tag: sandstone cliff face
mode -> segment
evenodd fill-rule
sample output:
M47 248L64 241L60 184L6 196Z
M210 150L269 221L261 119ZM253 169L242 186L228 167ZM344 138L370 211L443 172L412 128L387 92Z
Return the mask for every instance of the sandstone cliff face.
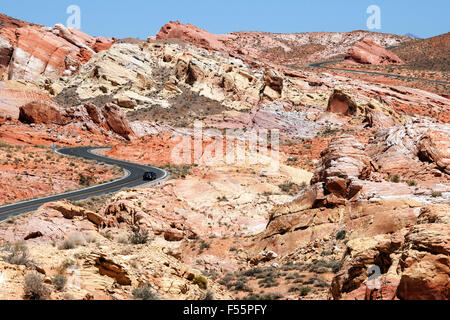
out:
M91 37L84 33L75 29L67 28L59 24L51 28L25 23L4 23L10 21L8 17L1 15L0 20L3 21L4 26L0 31L0 68L8 74L8 79L15 80L40 80L41 76L52 78L58 77L62 75L68 76L77 72L82 64L88 61L93 54L97 51L107 49L114 41L111 39Z
M449 300L449 289L450 277L448 243L449 245L449 217L450 213L447 206L428 206L422 208L416 225L398 231L391 235L381 235L374 238L362 238L353 240L347 243L347 252L344 256L344 264L340 271L333 280L331 292L334 299L381 299L390 300L394 299L413 300ZM368 281L369 274L367 273L374 265L378 266L378 276Z

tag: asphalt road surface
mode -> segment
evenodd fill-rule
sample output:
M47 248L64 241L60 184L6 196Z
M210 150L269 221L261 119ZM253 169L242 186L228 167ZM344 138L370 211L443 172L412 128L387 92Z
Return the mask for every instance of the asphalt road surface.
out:
M124 178L111 182L95 186L80 190L52 196L45 197L4 206L0 207L0 223L10 217L18 216L36 210L45 203L52 202L64 199L71 200L81 200L96 196L113 193L123 189L135 187L149 183L149 181L144 181L143 178L144 173L150 171L155 172L157 179L152 183L165 179L168 175L167 171L154 167L146 166L101 156L93 153L96 148L84 147L77 148L68 148L56 150L63 155L81 158L88 160L94 160L111 165L115 165L124 169L126 173Z
M423 81L433 83L444 85L450 85L450 82L442 81L427 79L411 77L386 73L383 73L371 71L366 71L350 69L346 69L338 68L327 66L327 64L331 63L340 62L338 61L329 61L325 62L322 62L310 64L310 67L321 68L346 72L353 73L363 74L374 75L389 77L398 79L415 80Z

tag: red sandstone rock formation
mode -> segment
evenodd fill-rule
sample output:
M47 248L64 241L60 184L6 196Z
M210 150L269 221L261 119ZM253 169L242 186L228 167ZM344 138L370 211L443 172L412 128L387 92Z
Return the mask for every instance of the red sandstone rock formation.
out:
M119 107L113 104L108 104L101 108L99 108L92 104L88 104L68 109L63 109L53 102L41 101L35 101L22 106L20 109L19 121L26 123L48 124L65 125L76 122L95 125L100 129L111 131L127 139L129 139L135 135L131 128L126 116Z
M172 21L167 24L163 26L161 30L157 33L156 39L178 39L186 41L198 46L203 47L208 49L221 50L226 51L224 44L220 40L221 36L214 35L205 30L199 28L193 25L189 24L182 24L178 21Z
M53 78L63 75L69 75L77 72L81 63L86 63L95 52L107 49L114 43L115 39L97 38L88 35L78 30L58 24L52 28L35 25L19 21L8 17L4 15L0 15L0 25L4 26L0 30L0 72L8 71L8 78L14 80L37 80L42 75Z
M349 50L347 55L346 60L358 63L365 64L381 65L386 64L403 64L403 62L398 56L386 49L381 46L373 40L369 38L366 38L361 41L357 43Z

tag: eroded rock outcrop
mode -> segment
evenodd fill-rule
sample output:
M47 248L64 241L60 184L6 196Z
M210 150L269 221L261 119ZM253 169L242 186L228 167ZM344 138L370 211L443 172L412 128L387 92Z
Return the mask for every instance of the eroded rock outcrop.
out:
M450 131L448 125L423 119L416 119L406 123L405 125L382 129L373 137L367 146L367 152L380 168L384 172L394 175L402 175L406 177L412 177L420 173L430 172L434 169L448 174L449 170L450 156L449 151L450 139Z
M377 43L373 39L365 38L359 42L354 45L348 52L346 57L347 61L351 61L363 64L383 65L384 64L403 64L403 61L396 55L392 52L384 48Z
M182 24L178 21L172 21L167 24L163 26L156 36L156 39L178 39L186 41L207 49L221 50L225 51L225 47L223 43L219 40L221 36L214 35L205 30L199 28L193 25L189 24Z
M112 201L104 210L103 215L105 218L105 227L114 228L136 228L150 230L155 235L161 235L166 241L180 241L186 238L192 239L196 237L195 234L183 220L175 217L164 217L159 215L144 211L130 201L122 200Z
M0 31L0 64L8 73L8 78L14 80L40 80L41 76L53 78L63 75L71 75L78 71L81 64L86 63L96 51L108 49L115 40L111 39L92 37L78 30L58 24L52 28L21 22L17 19L15 23L11 23L11 18L3 15L0 18L4 26ZM103 44L101 47L99 43Z
M62 108L54 102L40 101L36 101L27 104L20 108L19 121L24 123L47 124L66 125L76 123L80 123L89 126L89 122L93 126L97 127L97 130L104 130L113 132L126 139L132 138L134 133L123 111L117 106L113 104L106 104L101 109L92 104L88 104L66 109Z
M450 275L449 222L450 213L446 205L432 205L423 208L417 220L417 225L404 228L392 234L379 235L373 238L358 238L347 243L347 250L343 258L343 266L333 279L330 293L334 299L366 299L370 298L390 300L394 299L413 300L449 300ZM376 271L375 276L371 276L368 271Z
M354 94L346 90L338 89L334 89L333 93L330 96L328 101L327 112L330 112L346 116L358 117L365 118L370 127L375 127L392 126L392 125L404 123L404 117L400 115L389 105L374 99L370 99L366 97L362 97Z

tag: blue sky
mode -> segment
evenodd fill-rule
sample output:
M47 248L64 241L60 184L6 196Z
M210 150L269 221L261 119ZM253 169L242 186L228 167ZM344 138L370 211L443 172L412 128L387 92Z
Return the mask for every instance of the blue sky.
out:
M105 1L101 0L13 0L9 1L3 0L1 5L0 12L22 20L51 26L59 22L64 24L68 17L66 10L69 5L78 5L81 9L81 29L91 35L123 38L130 37L145 39L150 35L155 35L162 25L171 20L178 20L196 25L213 33L226 33L234 31L260 31L286 33L320 31L340 31L367 30L366 22L369 15L366 12L367 7L374 4L381 8L381 29L376 31L399 34L411 33L424 38L450 32L450 0L431 0L425 1L409 0L347 0L343 1L323 0L230 0L226 1L214 0L122 0L118 1L114 0Z

